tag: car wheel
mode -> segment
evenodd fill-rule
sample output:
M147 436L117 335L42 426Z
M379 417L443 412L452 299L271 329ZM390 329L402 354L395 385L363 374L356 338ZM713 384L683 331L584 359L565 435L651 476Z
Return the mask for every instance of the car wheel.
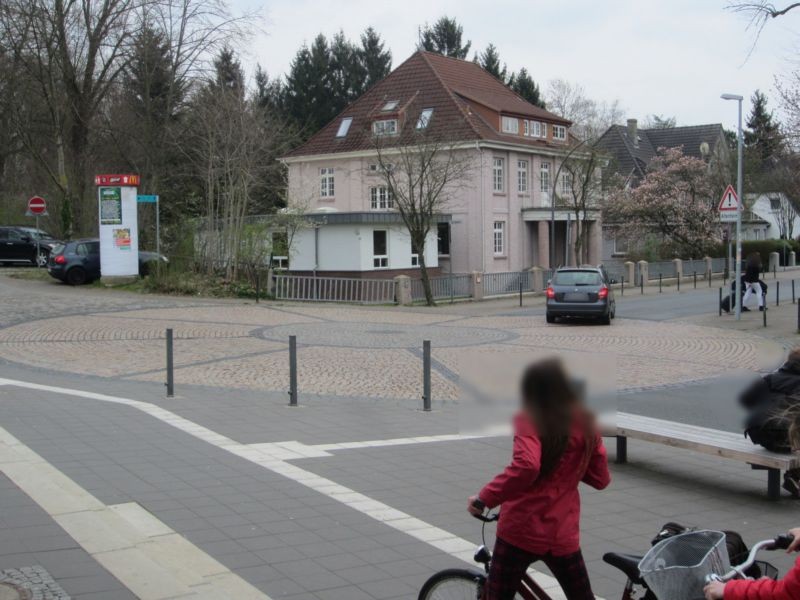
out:
M546 322L550 324L552 324L556 322L556 317L550 314L546 314Z
M45 267L47 264L49 257L48 253L43 251L38 254L37 258L36 263L38 267Z
M66 278L66 282L70 285L76 286L81 285L87 282L87 273L83 268L79 267L72 267L67 273Z
M601 324L606 325L610 325L612 317L610 312L602 316L600 320Z

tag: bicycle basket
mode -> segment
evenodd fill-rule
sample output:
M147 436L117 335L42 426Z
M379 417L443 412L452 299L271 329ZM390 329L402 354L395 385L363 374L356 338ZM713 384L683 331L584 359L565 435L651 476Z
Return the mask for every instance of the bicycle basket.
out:
M644 580L659 600L700 600L704 598L703 589L706 576L713 573L722 574L728 571L730 567L725 534L719 531L700 530L677 535L662 541L652 547L639 563L639 569Z

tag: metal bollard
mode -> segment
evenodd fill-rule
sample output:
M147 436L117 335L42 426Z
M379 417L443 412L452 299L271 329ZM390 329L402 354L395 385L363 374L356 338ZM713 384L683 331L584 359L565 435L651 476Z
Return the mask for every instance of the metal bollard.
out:
M173 349L173 329L169 327L166 331L166 379L167 397L174 397L174 372Z
M292 335L289 338L289 355L290 377L290 388L288 393L290 398L289 406L298 406L297 385L297 359L296 336Z
M721 286L719 289L718 315L722 317L722 305L723 289Z
M779 306L780 300L780 281L776 281L776 306Z
M677 291L680 292L681 278L679 274L677 277Z
M663 274L659 273L659 293L662 293L662 275Z
M625 280L624 279L624 275L622 275L621 278L621 288L620 295L623 296L624 296L624 284Z
M693 273L693 281L694 289L697 289L697 273L695 270Z
M423 340L423 410L427 412L431 411L431 344L430 340Z
M643 296L644 292L644 279L643 275L640 275L640 285L641 293Z
M763 312L762 310L763 318L763 327L767 328L767 313L768 309L766 303L766 301L763 306Z

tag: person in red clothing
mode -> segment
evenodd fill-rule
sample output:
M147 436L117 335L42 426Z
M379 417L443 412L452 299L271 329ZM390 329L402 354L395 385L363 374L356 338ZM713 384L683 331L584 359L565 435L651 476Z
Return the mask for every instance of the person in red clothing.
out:
M706 600L797 600L800 596L800 558L798 558L793 567L783 579L777 581L767 578L756 580L734 580L726 583L720 582L713 582L707 585L704 589ZM800 528L796 528L789 531L794 537L794 541L789 547L787 552L800 551Z
M594 596L580 547L580 499L578 488L581 481L597 489L606 488L610 482L606 452L591 413L586 409L570 383L559 360L550 359L529 366L524 373L521 385L522 409L514 418L514 439L512 460L505 470L468 501L468 511L479 515L484 507L491 509L502 505L494 551L485 591L485 600L513 600L522 577L531 563L542 560L559 582L568 600L593 600Z

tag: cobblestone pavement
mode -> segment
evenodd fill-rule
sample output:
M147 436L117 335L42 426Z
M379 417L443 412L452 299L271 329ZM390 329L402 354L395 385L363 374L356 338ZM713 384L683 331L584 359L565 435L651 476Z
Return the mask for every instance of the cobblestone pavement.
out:
M572 357L601 354L616 360L619 389L642 388L699 380L720 374L734 366L755 371L779 362L783 348L747 331L726 331L690 323L618 319L611 328L588 324L547 326L539 316L492 314L450 314L447 307L424 311L335 306L262 304L235 302L211 303L192 300L112 294L93 289L81 314L60 315L64 303L72 311L73 289L68 289L54 302L36 298L32 310L36 317L0 329L0 359L44 369L119 379L155 382L164 381L164 331L171 326L175 335L175 383L284 392L288 384L288 336L297 335L300 388L305 394L342 395L381 398L418 399L421 394L421 346L424 338L432 341L434 363L433 396L440 400L455 400L458 395L457 375L484 356L500 362L523 362L556 352ZM3 295L14 298L14 290Z

